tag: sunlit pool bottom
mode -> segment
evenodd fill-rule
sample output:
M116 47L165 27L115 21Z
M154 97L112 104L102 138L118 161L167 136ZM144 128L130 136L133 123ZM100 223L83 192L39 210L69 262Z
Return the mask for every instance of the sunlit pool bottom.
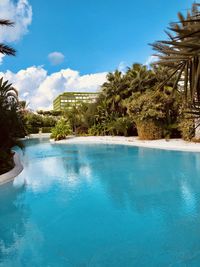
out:
M200 154L196 153L176 152L115 145L72 145L50 144L49 142L34 139L26 141L24 160L25 170L13 183L0 187L0 267L72 267L127 267L138 266L151 267L178 266L200 267Z

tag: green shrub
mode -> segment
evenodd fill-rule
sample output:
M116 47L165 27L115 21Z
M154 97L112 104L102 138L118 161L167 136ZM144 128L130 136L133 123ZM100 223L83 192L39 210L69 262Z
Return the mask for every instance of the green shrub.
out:
M56 119L54 117L47 115L40 115L30 112L29 112L24 115L24 121L27 134L29 134L38 133L40 128L50 128L48 129L44 130L44 132L51 132L50 129L52 127L54 127L56 123Z
M108 123L107 124L107 130L108 134L124 136L128 136L130 132L132 134L135 127L135 126L134 122L128 117L121 117L119 118L115 118L117 119L112 121Z
M137 132L136 129L135 124L130 117L120 117L107 122L96 124L91 127L88 131L88 135L94 136L103 135L112 135L129 136L135 134L136 136Z
M34 127L30 125L29 125L26 130L27 132L27 134L35 134L39 133L39 129L41 128L37 127Z
M132 100L128 103L128 113L131 118L135 121L140 139L161 139L164 135L167 136L171 135L170 125L174 125L177 121L178 108L179 98L171 93L170 88L167 88L163 91L149 90L142 94L138 93L133 94Z
M46 116L48 115L42 117L42 127L53 127L56 125L56 121L57 122L55 118L51 116Z
M194 121L195 120L191 119L184 118L179 124L179 128L181 132L181 135L184 140L188 141L192 140L192 139L195 135L195 126Z
M67 136L71 134L72 134L72 130L68 122L64 119L60 119L57 123L55 127L53 128L52 129L51 133L51 138L55 139L56 141L64 139L66 139Z
M167 139L172 138L181 138L181 133L179 128L179 124L176 122L177 123L166 125L164 125L163 133L163 137Z
M42 133L51 133L52 129L52 127L42 127L41 130Z
M85 125L81 126L80 126L76 128L76 135L80 136L84 136L88 135L88 128L86 127L83 126Z
M139 137L142 140L152 140L161 139L163 136L163 130L162 126L155 122L156 121L151 121L149 120L147 121L143 121L141 122L137 121L136 124Z
M96 124L98 125L93 125L90 129L89 127L88 134L88 135L92 136L96 136L105 135L107 134L107 128L105 124Z

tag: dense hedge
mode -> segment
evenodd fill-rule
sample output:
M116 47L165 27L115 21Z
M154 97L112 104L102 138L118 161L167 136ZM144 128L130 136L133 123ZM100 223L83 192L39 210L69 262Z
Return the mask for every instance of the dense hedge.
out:
M50 133L52 128L53 127L54 127L57 121L57 118L52 117L54 116L44 115L40 115L30 112L29 112L24 115L24 122L27 135L28 134L35 134L40 132L41 131L43 133Z
M27 134L35 134L39 133L39 129L41 128L37 127L27 127L26 131L27 129Z
M152 140L161 139L163 136L163 127L157 123L153 121L141 121L143 122L138 122L136 123L137 127L138 135L140 139L145 140Z
M53 127L42 127L41 130L42 133L51 133Z
M187 141L193 140L192 139L195 135L195 124L193 119L188 119L186 118L182 120L179 125L179 130L180 128L182 138Z

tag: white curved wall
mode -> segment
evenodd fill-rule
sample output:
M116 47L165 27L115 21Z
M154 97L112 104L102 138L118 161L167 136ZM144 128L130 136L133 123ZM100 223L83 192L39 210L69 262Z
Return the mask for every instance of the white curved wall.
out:
M0 185L4 184L11 181L22 172L23 168L22 164L21 163L19 155L15 152L14 157L14 161L15 167L11 170L8 172L4 174L0 175Z

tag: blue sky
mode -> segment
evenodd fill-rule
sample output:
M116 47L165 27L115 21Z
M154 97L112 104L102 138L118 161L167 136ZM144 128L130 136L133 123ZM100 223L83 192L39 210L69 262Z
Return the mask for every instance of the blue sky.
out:
M16 59L10 58L5 58L2 70L10 69L14 71L34 65L44 65L49 72L53 72L66 67L79 70L82 74L106 71L111 71L118 67L119 63L123 61L129 64L136 62L145 62L152 52L147 44L164 37L163 31L167 28L169 22L176 20L176 15L178 11L185 12L191 5L193 1L189 0L145 0L141 1L127 0L122 1L116 0L50 0L46 1L36 0L30 0L33 12L32 23L29 28L29 33L22 39L18 42L13 44L18 51ZM63 53L65 57L63 64L59 66L51 66L48 61L47 56L54 51L58 51Z
M180 11L186 14L187 9L191 7L193 0L145 0L141 1L127 0L121 1L115 0L4 0L0 4L1 15L5 18L10 18L16 22L15 29L0 31L0 41L7 42L17 49L17 55L15 58L11 57L5 57L0 61L3 61L0 67L3 74L12 81L19 91L22 97L29 98L33 103L35 109L37 105L47 107L54 97L59 93L65 90L78 90L95 91L105 79L106 72L115 70L119 65L122 66L130 65L135 62L145 63L152 54L151 48L148 44L165 37L164 31L171 21L177 21L177 12ZM48 102L37 100L44 91L50 96ZM43 83L47 84L53 89L44 89ZM99 81L95 84L95 80Z

